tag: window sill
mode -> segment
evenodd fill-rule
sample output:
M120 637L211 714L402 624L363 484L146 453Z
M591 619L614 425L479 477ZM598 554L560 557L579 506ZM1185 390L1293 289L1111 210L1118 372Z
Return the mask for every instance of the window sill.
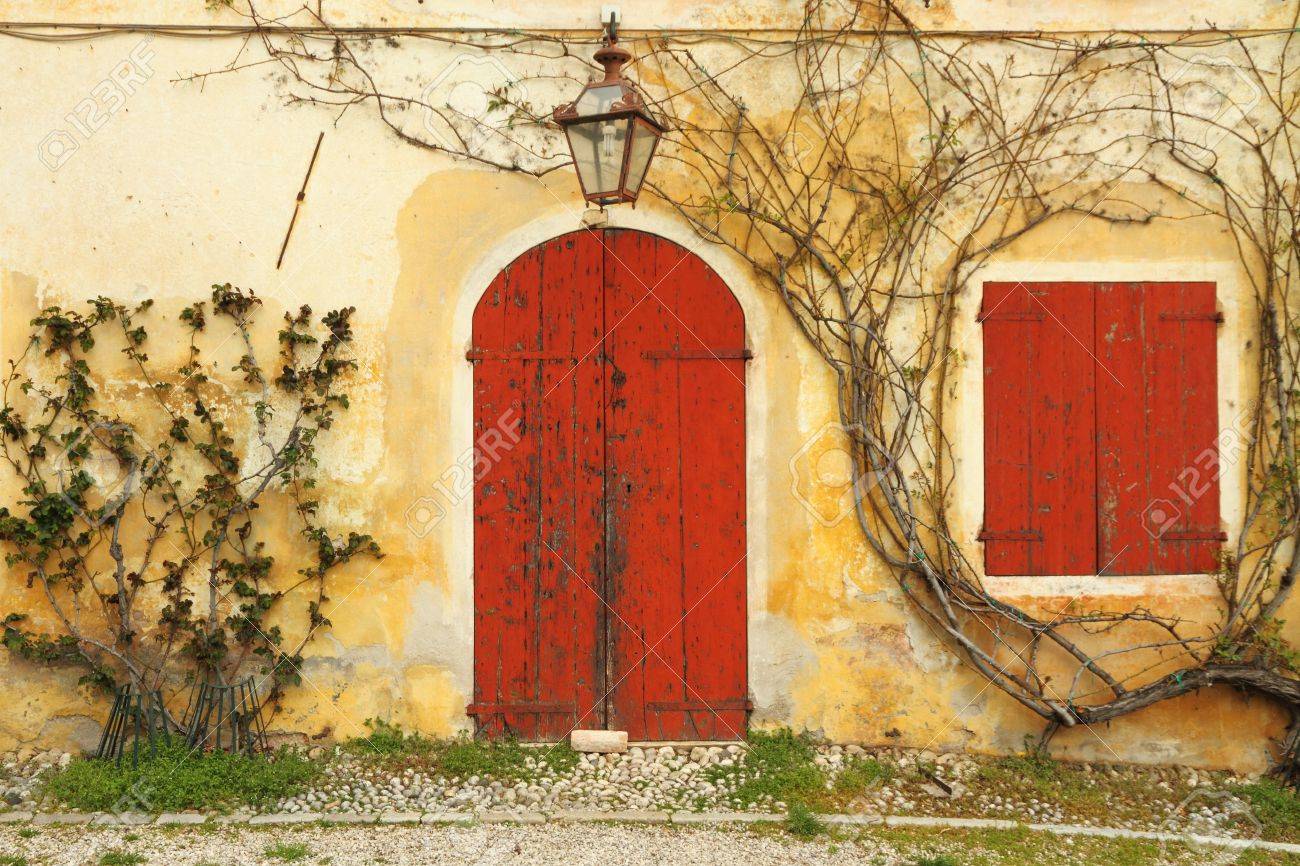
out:
M1214 574L1178 574L1174 575L1147 575L989 576L983 578L984 589L995 597L1048 597L1103 596L1126 597L1157 596L1222 597Z

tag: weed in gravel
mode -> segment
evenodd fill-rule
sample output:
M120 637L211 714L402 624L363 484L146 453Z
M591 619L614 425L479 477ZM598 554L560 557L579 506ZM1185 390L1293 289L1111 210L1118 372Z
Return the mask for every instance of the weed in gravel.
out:
M151 807L158 811L230 807L242 805L264 806L300 792L320 774L321 767L299 755L286 751L273 756L244 756L219 752L199 754L178 745L160 748L155 757L141 760L138 769L125 764L120 767L111 761L92 759L76 761L50 779L44 792L67 806L84 811L109 811L132 791L144 792Z
M958 862L948 854L939 854L937 855L929 855L923 856L913 861L913 866L959 866Z
M1022 796L1037 798L1046 803L1067 804L1073 813L1099 818L1112 814L1116 808L1115 795L1138 795L1142 800L1147 792L1124 791L1125 781L1118 779L1108 779L1105 789L1075 765L1064 764L1055 760L1038 744L1030 738L1026 738L1026 750L1018 754L999 758L981 767L976 774L976 782L999 789L1023 792Z
M799 802L793 802L790 807L786 819L786 829L795 836L806 839L815 837L826 831L826 826L807 806Z
M29 866L29 862L24 856L0 855L0 866Z
M1233 866L1297 866L1300 862L1300 855L1288 853L1274 852L1252 848L1241 852Z
M1260 822L1264 836L1271 840L1294 841L1300 837L1300 796L1295 792L1284 787L1274 780L1265 778L1250 784L1233 787L1232 792L1249 803L1254 817Z
M1142 840L1094 838L1075 838L1066 843L1057 836L1020 827L1013 829L989 829L967 830L917 828L898 829L876 828L861 833L857 838L865 840L887 841L899 849L907 864L939 863L954 866L992 866L998 864L1070 863L1074 866L1168 866L1203 862L1179 859L1182 855L1172 846L1172 858L1163 858L1158 843ZM1267 866L1281 866L1277 862L1270 860ZM1069 859L1061 860L1064 853Z
M348 741L344 747L355 755L372 758L382 765L418 766L426 770L463 778L482 776L500 780L518 780L530 778L545 770L561 773L570 773L579 761L579 755L566 743L542 748L524 746L513 740L495 741L479 741L464 737L448 740L438 740L406 732L399 725L373 719L365 722L370 731L368 735Z
M416 733L409 733L403 730L400 725L390 723L380 719L366 719L364 724L370 730L366 736L351 739L344 745L348 750L359 755L400 756L425 755L435 751L439 742Z
M17 834L20 838L27 839L36 837L40 832L34 828L29 827L25 827L18 830Z
M883 763L873 758L854 758L848 761L834 782L834 793L849 797L857 796L877 785L892 781L896 773L896 768L890 764Z
M816 751L812 740L804 735L797 735L787 728L769 732L759 731L751 733L748 748L740 765L731 767L711 766L705 772L705 778L715 783L725 779L738 782L735 797L744 805L749 806L769 798L792 806L797 803L810 806L825 792L826 774L815 763Z
M312 854L309 847L302 843L280 843L266 849L263 854L268 857L286 862L292 862L304 859Z
M545 769L559 773L568 773L577 765L580 755L564 743L544 748L529 748L511 740L484 742L461 738L446 743L437 761L439 768L449 775L464 777L476 775L502 779L521 779L535 775L537 769ZM530 757L536 769L527 766Z
M1024 741L1025 748L1023 752L1002 758L998 763L1004 768L1025 777L1042 782L1047 782L1057 777L1061 766L1050 755L1042 744L1027 736Z
M98 861L99 866L136 866L147 862L147 858L140 854L131 852L127 852L116 850L111 850L103 854Z

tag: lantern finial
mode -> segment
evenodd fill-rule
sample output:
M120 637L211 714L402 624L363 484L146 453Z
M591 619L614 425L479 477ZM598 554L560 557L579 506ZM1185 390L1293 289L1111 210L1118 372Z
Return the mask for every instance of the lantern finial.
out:
M615 81L621 77L621 67L631 59L631 53L617 45L617 19L612 11L605 30L606 44L595 53L594 60L604 67L605 75L602 83Z

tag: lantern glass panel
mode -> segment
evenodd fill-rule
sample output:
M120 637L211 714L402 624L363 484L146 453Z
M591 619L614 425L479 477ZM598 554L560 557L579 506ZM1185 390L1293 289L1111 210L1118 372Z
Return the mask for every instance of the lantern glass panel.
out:
M588 196L608 194L613 196L618 194L630 122L630 118L607 118L598 120L578 121L567 126L566 133L584 192Z
M588 87L580 96L575 106L575 110L580 117L602 114L610 112L614 103L623 99L623 87L618 84Z
M639 190L645 175L658 138L658 131L643 121L637 120L633 125L631 147L628 162L628 173L625 185L625 191L634 197Z

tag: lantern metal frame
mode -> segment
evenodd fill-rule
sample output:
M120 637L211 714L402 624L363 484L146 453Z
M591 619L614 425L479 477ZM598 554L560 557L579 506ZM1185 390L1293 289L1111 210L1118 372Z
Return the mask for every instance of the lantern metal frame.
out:
M595 53L594 59L604 67L604 79L590 81L573 101L557 107L553 112L553 119L565 132L585 200L603 207L610 204L635 203L656 154L659 142L667 127L650 112L635 83L622 76L622 67L633 58L631 53L618 45L615 25L612 18L606 33L606 45ZM577 125L596 124L616 120L629 120L616 189L589 191L578 164L578 155L573 152L573 141L569 134L569 128ZM635 188L628 187L629 172L638 123L647 124L653 136L645 167ZM579 114L578 106L585 94L592 90L618 85L622 97L611 103L607 111L596 114Z

